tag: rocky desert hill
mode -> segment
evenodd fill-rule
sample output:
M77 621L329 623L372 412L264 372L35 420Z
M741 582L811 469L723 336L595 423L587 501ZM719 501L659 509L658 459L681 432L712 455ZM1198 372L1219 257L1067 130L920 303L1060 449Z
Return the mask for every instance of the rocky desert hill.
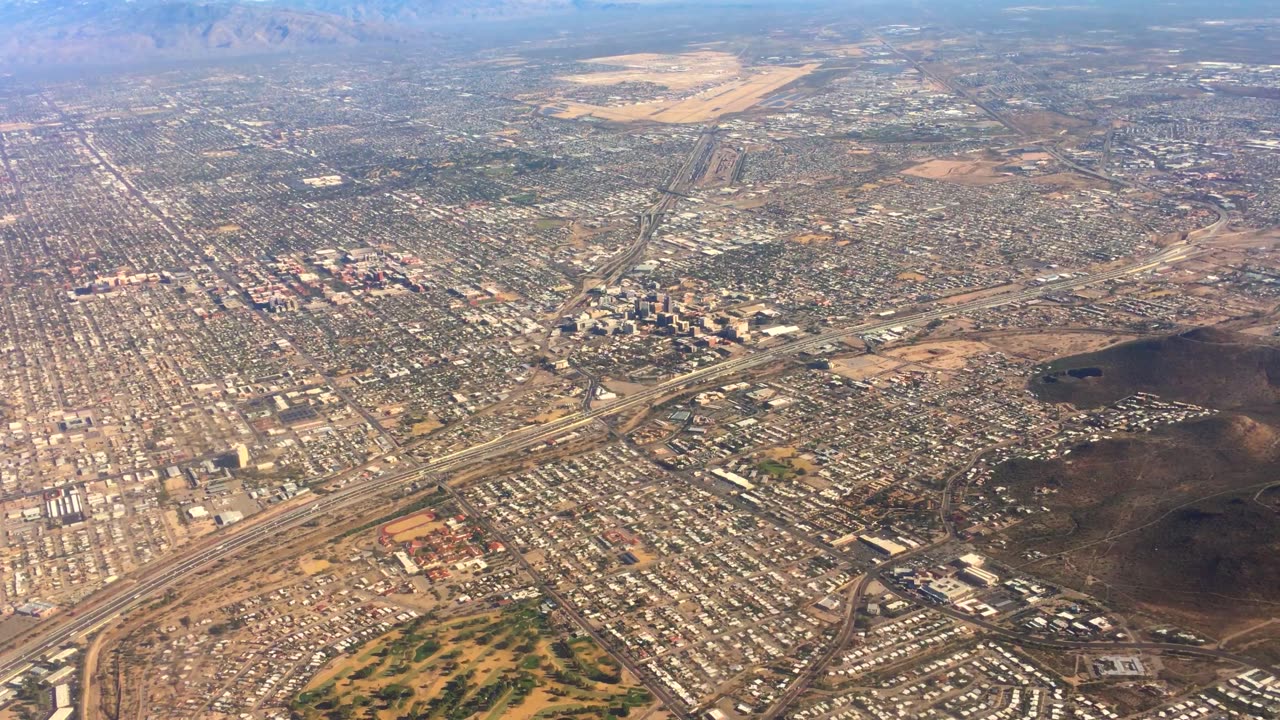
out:
M1096 407L1110 403L1135 392L1149 392L1173 400L1198 404L1219 409L1253 409L1269 413L1280 400L1280 342L1274 339L1207 328L1201 328L1177 335L1139 340L1114 346L1098 352L1064 358L1053 362L1032 382L1031 390L1048 402L1068 402L1078 407Z
M1060 359L1031 381L1031 389L1044 400L1084 407L1100 406L1139 391L1220 410L1215 416L1132 435L1079 444L1067 455L1051 460L1019 460L1001 465L993 482L1005 486L1026 505L1049 508L1009 531L1005 559L1052 579L1215 635L1274 615L1280 595L1280 347L1272 339L1211 329L1117 345L1099 352ZM1043 557L1030 562L1031 552Z

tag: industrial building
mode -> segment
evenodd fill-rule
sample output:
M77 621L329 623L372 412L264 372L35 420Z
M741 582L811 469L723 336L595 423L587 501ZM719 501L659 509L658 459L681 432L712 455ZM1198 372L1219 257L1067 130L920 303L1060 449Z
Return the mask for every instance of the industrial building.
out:
M727 471L721 468L715 468L711 470L711 474L738 489L745 491L749 491L753 490L755 486L750 481L735 473Z
M875 550L890 557L894 557L908 550L905 546L891 540L876 537L867 535L860 535L858 540Z
M229 510L220 513L214 516L215 523L219 526L226 526L242 520L244 516L242 512L234 510Z
M974 594L974 588L953 578L944 577L936 579L927 584L922 590L925 595L939 602L948 603L955 603L968 598Z
M239 444L234 448L232 461L235 468L240 469L248 468L250 461L250 456L247 446L243 444Z
M1093 662L1094 673L1099 677L1125 677L1142 676L1146 675L1146 669L1140 658L1135 655L1128 655L1120 656L1103 656L1096 658Z
M83 504L78 488L70 488L52 491L45 496L46 514L50 519L66 524L80 522L84 520Z
M987 588L993 587L999 583L999 577L993 573L980 567L968 567L960 572L959 577L963 580L969 583L980 587Z

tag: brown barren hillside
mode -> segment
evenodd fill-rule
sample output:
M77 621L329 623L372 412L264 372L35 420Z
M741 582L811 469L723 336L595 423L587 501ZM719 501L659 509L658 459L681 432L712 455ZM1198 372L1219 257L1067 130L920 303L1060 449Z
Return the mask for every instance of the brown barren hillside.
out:
M1280 400L1280 343L1267 338L1206 328L1166 337L1139 340L1114 346L1098 352L1064 358L1053 362L1032 380L1031 388L1038 397L1049 402L1067 402L1080 407L1095 407L1105 405L1137 392L1153 393L1167 399L1198 404L1219 409L1248 409L1269 413Z
M1009 486L1029 504L1047 506L1052 512L1037 516L1009 531L1013 556L1034 550L1047 556L1026 568L1066 585L1081 588L1164 615L1212 635L1276 612L1280 591L1280 469L1276 429L1237 415L1222 416L1156 431L1148 435L1079 446L1070 456L1052 461L1019 461L1003 466L995 482Z
M1222 414L1137 435L1081 444L1068 455L1049 461L1014 461L999 467L994 483L1007 486L1025 504L1050 509L1009 530L1006 559L1063 584L1079 587L1215 635L1280 612L1280 426L1276 425L1280 372L1280 348L1257 338L1212 330L1200 330L1180 335L1130 343L1054 362L1045 375L1056 375L1056 383L1039 376L1031 385L1042 398L1091 407L1141 391L1226 410ZM1045 556L1028 564L1028 552Z

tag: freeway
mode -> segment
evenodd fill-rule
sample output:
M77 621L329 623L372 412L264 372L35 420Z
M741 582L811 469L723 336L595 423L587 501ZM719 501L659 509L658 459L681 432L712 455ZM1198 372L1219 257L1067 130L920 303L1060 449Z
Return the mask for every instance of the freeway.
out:
M664 218L675 206L678 201L703 173L716 146L716 137L714 129L703 130L692 149L665 187L660 190L658 199L638 217L638 231L635 240L622 252L591 273L595 279L590 288L604 288L613 284L641 260ZM556 314L563 314L576 307L588 296L590 289L584 286L581 291L561 305Z
M345 487L266 518L227 535L218 545L198 544L141 573L133 583L114 583L91 598L77 615L54 618L40 624L0 658L0 683L16 676L27 663L114 620L122 614L252 545L287 537L286 531L300 526L322 513L333 512L401 487L427 473L442 474L533 447L591 423L641 408L693 385L729 377L838 340L878 332L902 325L915 325L956 315L1013 304L1149 271L1206 252L1185 242L1169 246L1149 257L1092 274L1085 274L960 304L912 312L866 323L830 330L697 369L596 408L582 410L543 424L526 427L394 474ZM1225 222L1221 218L1205 235L1210 238Z
M587 378L588 382L581 405L582 411L590 411L593 402L601 386L600 380L599 376L579 366L574 366L575 370Z

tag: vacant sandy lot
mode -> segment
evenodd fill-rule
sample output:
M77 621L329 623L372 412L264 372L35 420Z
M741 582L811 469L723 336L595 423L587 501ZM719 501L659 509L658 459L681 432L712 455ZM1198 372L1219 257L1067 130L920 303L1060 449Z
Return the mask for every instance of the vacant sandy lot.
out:
M1045 359L1092 352L1117 343L1134 339L1138 336L1119 333L1112 334L1080 331L1074 332L1066 329L1050 333L1034 333L1002 335L989 338L986 342L997 349L1012 355L1017 355L1034 359Z
M1013 291L1019 288L1013 283L992 287L975 289L969 292L948 296L940 300L940 303L946 305L956 305L991 296Z
M1012 179L1011 175L997 173L995 169L1000 163L971 159L933 159L908 168L901 173L906 175L967 185L988 185L1006 182Z
M843 377L855 380L864 380L890 371L900 367L902 363L890 358L877 355L861 355L853 357L837 359L832 361L832 371Z
M1108 187L1108 183L1097 179L1071 172L1060 172L1036 177L1030 180L1035 184L1052 186L1068 189L1077 189L1104 188Z
M1052 134L1059 135L1078 128L1088 125L1086 121L1059 113L1051 111L1037 111L1015 114L1012 118L1015 124L1026 132L1032 134Z
M300 569L309 576L313 576L325 571L331 566L328 560L320 558L308 558L300 561Z
M886 354L905 361L945 370L956 370L964 368L967 364L967 359L991 351L988 346L979 342L957 340L925 343L888 350Z
M794 242L801 245L807 245L813 243L821 244L829 242L833 240L833 236L827 233L803 233L790 239Z

